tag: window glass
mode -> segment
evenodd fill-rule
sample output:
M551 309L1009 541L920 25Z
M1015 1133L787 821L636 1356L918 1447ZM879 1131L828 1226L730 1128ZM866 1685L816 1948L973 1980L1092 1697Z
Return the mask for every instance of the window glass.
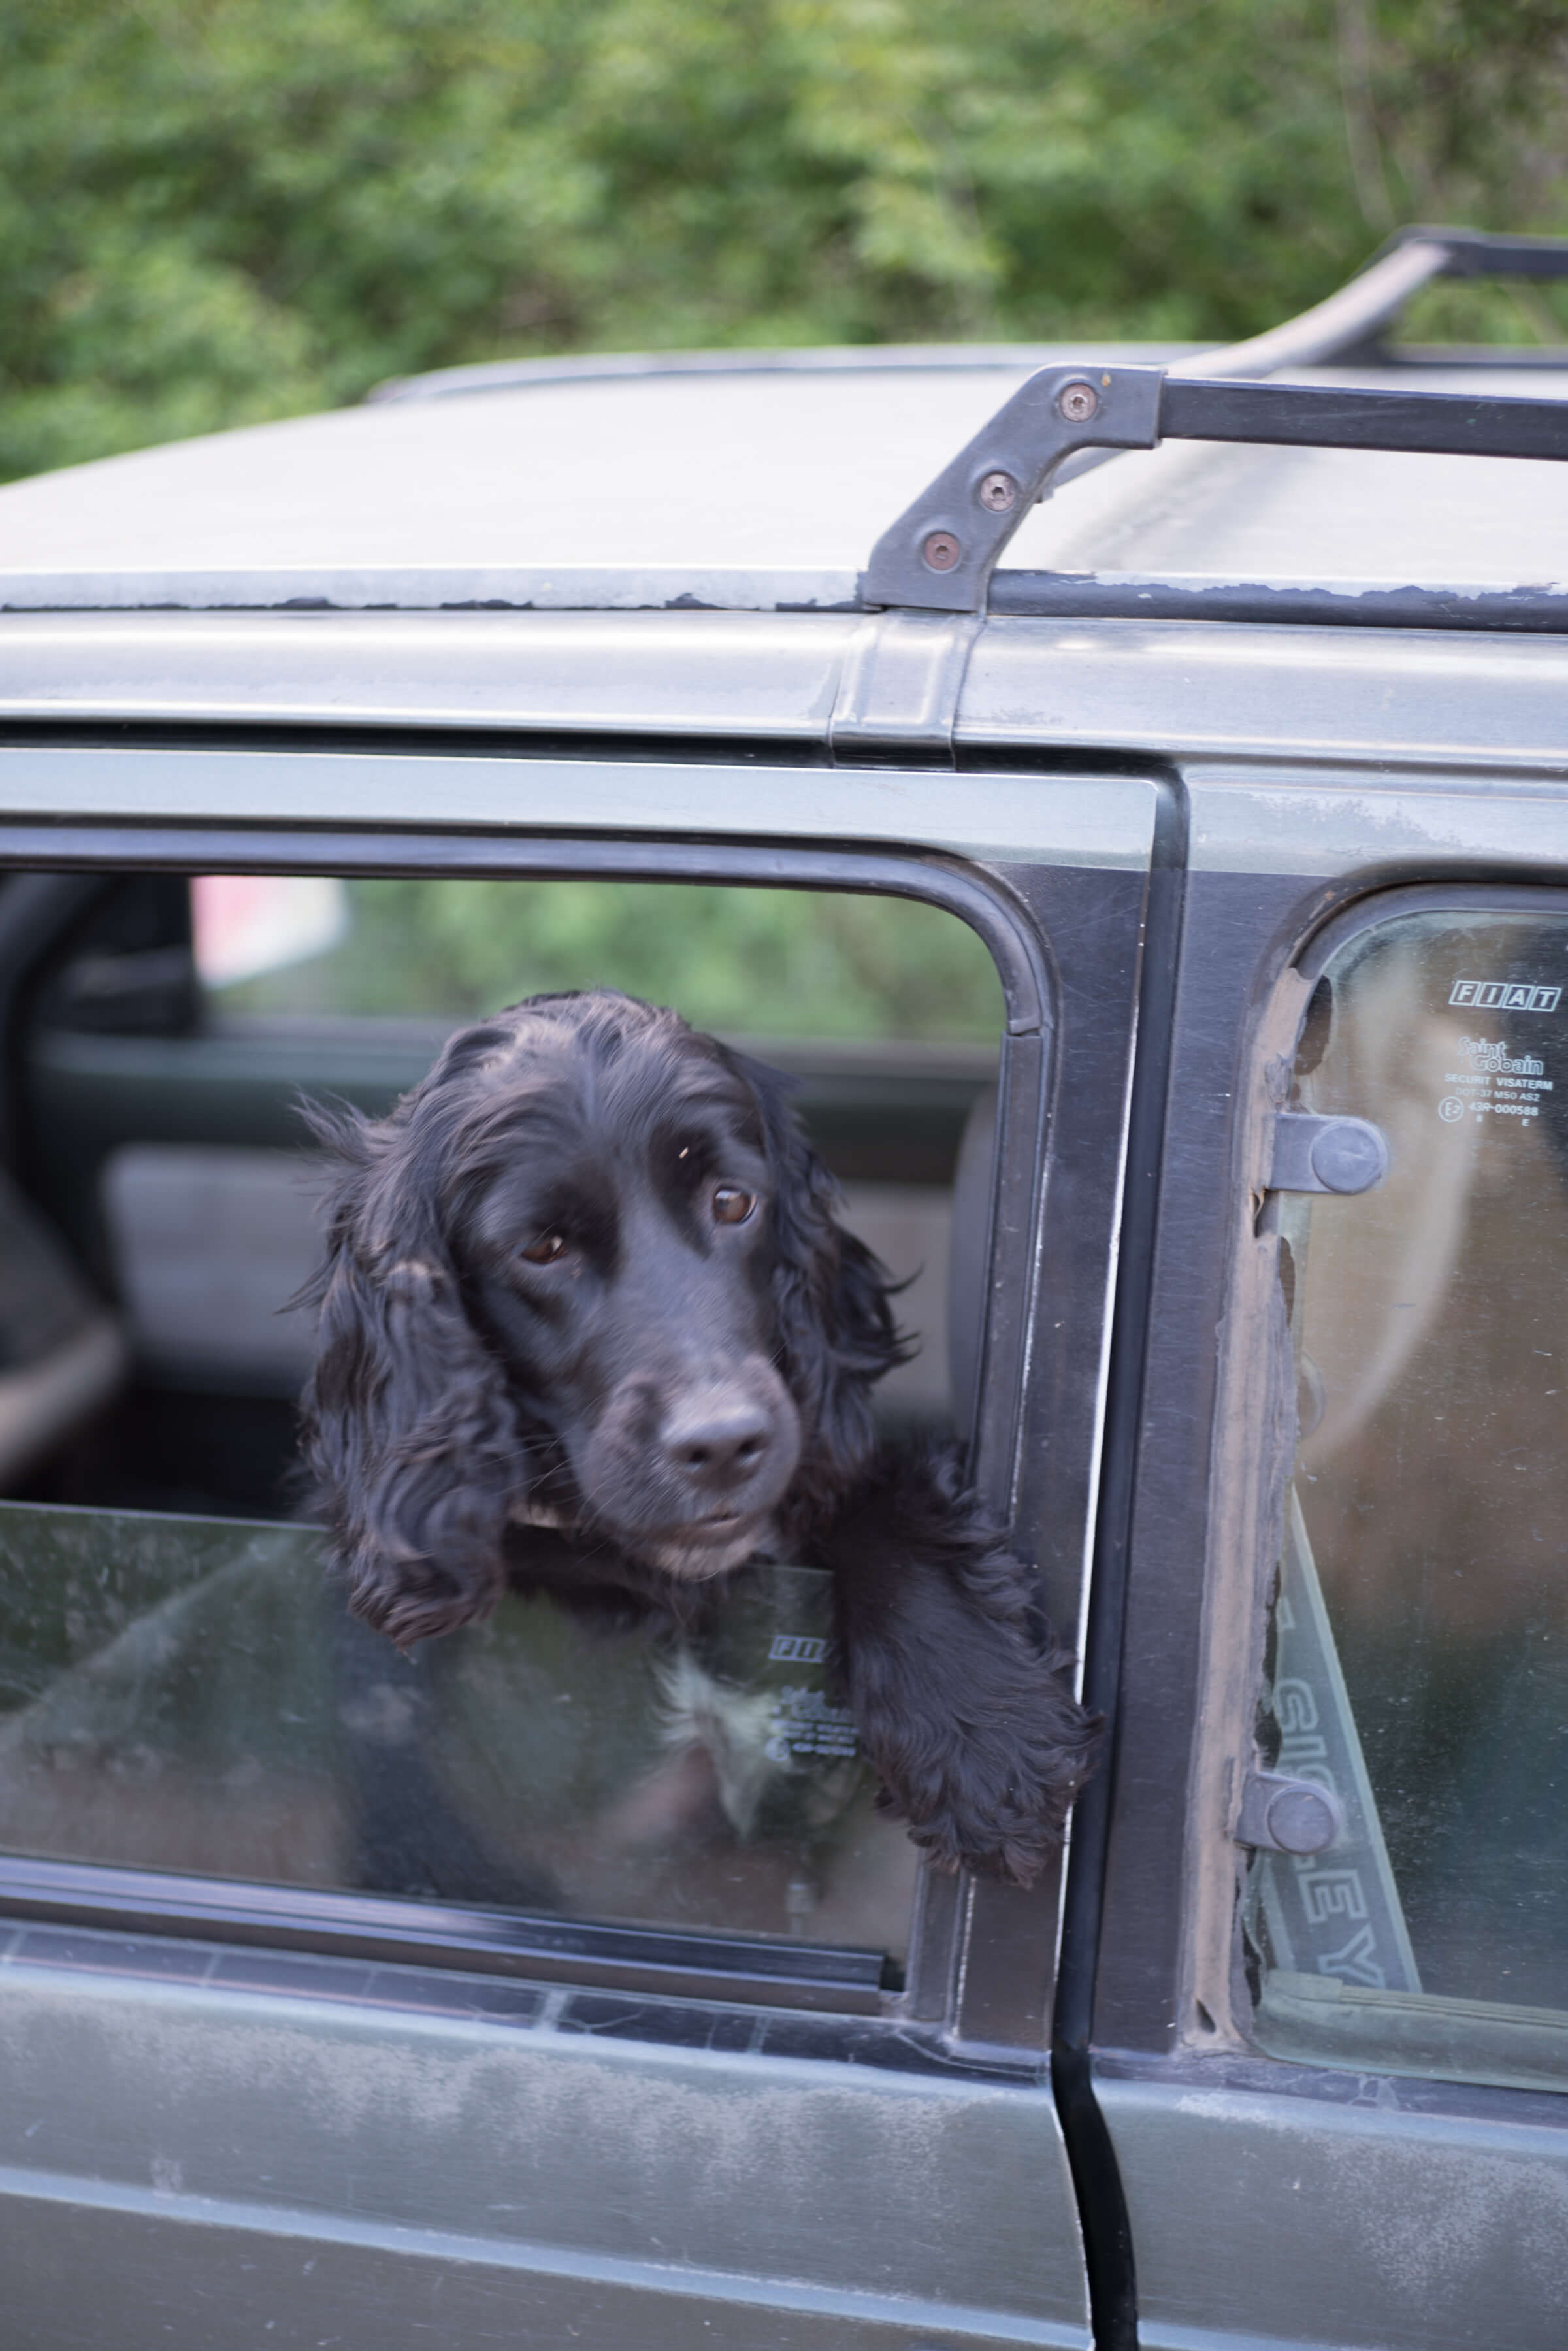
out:
M706 1632L682 1640L606 1640L544 1600L505 1599L493 1620L404 1656L350 1618L309 1527L0 1505L0 1844L12 1853L681 1928L705 1927L904 1951L914 1848L879 1814L849 1718L825 1689L826 1575L779 1566L744 1573Z
M1297 1362L1300 1440L1270 1646L1260 1736L1273 1767L1334 1784L1347 1816L1338 1845L1314 1857L1259 1854L1251 1865L1247 1921L1260 2042L1279 2053L1523 2085L1568 2082L1568 914L1479 906L1411 914L1360 933L1333 958L1313 995L1297 1064L1294 1107L1372 1119L1388 1140L1392 1170L1380 1188L1361 1196L1282 1195L1281 1261Z
M24 1358L0 1371L0 1849L31 1855L675 1928L795 1938L904 1956L916 1855L901 1827L873 1810L874 1788L825 1677L826 1579L795 1564L742 1572L687 1639L610 1636L543 1600L507 1596L492 1624L424 1646L409 1660L350 1619L306 1523L294 1403L312 1349L308 1314L288 1303L319 1259L321 1170L296 1107L302 1092L382 1113L422 1076L454 1026L538 990L606 984L674 1006L791 1071L801 1122L844 1191L842 1216L902 1281L898 1319L922 1343L878 1390L884 1426L951 1428L967 1411L986 1268L948 1292L955 1181L963 1158L972 1221L985 1230L1002 991L981 940L939 908L848 893L639 883L120 874L69 905L53 950L16 987L14 1197L0 1199L0 1336L10 1315Z

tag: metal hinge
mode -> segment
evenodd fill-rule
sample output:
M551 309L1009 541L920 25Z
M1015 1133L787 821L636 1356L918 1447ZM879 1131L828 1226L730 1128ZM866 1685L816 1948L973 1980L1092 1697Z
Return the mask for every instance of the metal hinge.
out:
M1281 1191L1357 1195L1379 1186L1388 1175L1391 1160L1388 1144L1380 1129L1363 1118L1291 1112L1280 1113L1275 1122L1272 1161L1268 1189Z
M1337 1794L1317 1782L1254 1771L1246 1777L1235 1840L1239 1844L1303 1856L1321 1853L1332 1847L1343 1833L1345 1818Z

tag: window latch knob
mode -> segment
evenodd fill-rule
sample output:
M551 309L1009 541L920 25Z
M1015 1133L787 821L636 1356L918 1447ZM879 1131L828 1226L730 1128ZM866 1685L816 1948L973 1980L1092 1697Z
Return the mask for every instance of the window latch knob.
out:
M1343 1811L1337 1794L1318 1782L1254 1771L1246 1776L1235 1840L1238 1844L1303 1856L1325 1851L1336 1842L1343 1829Z
M1298 1112L1280 1113L1275 1123L1272 1164L1269 1188L1282 1191L1356 1195L1371 1189L1384 1182L1392 1163L1388 1144L1380 1129L1367 1120L1351 1116L1325 1116Z

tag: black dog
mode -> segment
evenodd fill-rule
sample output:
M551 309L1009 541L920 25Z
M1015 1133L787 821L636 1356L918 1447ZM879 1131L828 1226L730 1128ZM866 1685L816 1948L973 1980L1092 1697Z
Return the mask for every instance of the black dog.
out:
M321 1306L317 1364L304 1401L308 1449L356 1611L402 1646L486 1615L506 1584L553 1590L571 1603L694 1624L716 1581L758 1554L819 1564L833 1572L839 1675L887 1797L936 1861L1030 1881L1060 1842L1067 1807L1090 1764L1096 1729L1059 1676L1066 1661L1039 1614L1033 1575L1003 1547L939 1447L878 1446L868 1404L873 1382L903 1356L883 1268L833 1217L834 1186L787 1109L788 1081L659 1010L612 991L539 997L453 1037L429 1075L382 1121L308 1109L342 1169L329 1202L330 1246L310 1294Z

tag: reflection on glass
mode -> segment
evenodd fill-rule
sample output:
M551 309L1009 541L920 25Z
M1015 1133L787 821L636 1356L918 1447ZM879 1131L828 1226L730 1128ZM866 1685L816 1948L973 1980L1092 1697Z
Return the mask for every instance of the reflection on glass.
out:
M1358 935L1332 964L1312 1001L1297 1066L1295 1106L1373 1119L1389 1140L1393 1170L1382 1189L1358 1197L1295 1196L1282 1208L1281 1276L1291 1310L1301 1434L1263 1727L1284 1768L1353 1779L1357 1749L1371 1810L1336 1852L1299 1863L1265 1855L1254 1863L1250 1928L1277 1997L1375 2019L1379 2006L1447 2007L1474 2039L1483 2026L1463 2008L1568 2010L1568 922L1542 913L1448 912L1408 915ZM1326 1637L1314 1650L1307 1625L1320 1592ZM1521 2077L1500 2060L1490 2078Z
M588 1627L544 1600L505 1599L493 1621L404 1656L349 1617L309 1527L0 1505L0 1849L36 1855L653 1925L787 1936L904 1954L915 1855L903 1832L873 1812L874 1783L823 1677L828 1577L815 1570L764 1567L733 1582L701 1638L654 1640Z

